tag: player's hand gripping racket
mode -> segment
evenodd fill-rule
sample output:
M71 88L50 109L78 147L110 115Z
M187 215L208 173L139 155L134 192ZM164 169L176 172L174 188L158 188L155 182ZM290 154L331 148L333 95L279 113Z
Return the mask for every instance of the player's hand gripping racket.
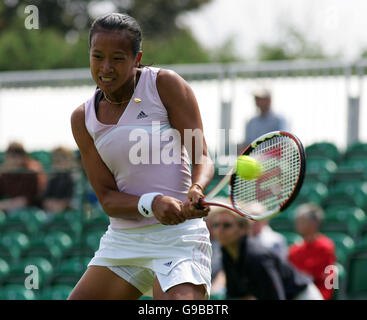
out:
M305 172L305 154L303 146L299 139L290 133L282 131L275 131L262 135L245 148L242 154L249 156L257 160L263 168L262 175L255 179L251 180L245 180L236 174L236 163L232 168L216 186L199 201L199 207L212 206L219 206L233 211L248 219L255 220L261 220L269 218L279 213L287 208L296 197L302 185ZM226 185L229 181L230 187L230 195L232 206L224 203L212 200Z

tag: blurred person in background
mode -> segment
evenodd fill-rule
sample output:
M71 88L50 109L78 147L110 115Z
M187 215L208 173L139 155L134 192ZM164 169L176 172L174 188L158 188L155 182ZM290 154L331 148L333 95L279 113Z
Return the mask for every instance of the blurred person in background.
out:
M21 143L13 142L8 147L5 154L5 158L4 162L0 168L0 209L9 212L13 210L29 206L40 206L41 202L41 196L45 189L47 182L47 178L44 172L41 163L31 158L27 153Z
M217 240L222 245L223 263L223 267L226 278L226 294L228 299L248 299L271 300L283 300L287 299L302 300L323 300L321 294L310 278L299 272L285 260L281 258L271 250L267 249L254 239L248 236L251 233L249 221L230 211L223 208L212 213L213 224L212 224L214 235Z
M73 151L63 147L58 147L52 151L52 171L49 175L49 180L43 199L43 207L47 213L55 213L70 209L74 190L74 183L72 175L72 170L74 167Z
M251 237L257 241L262 245L277 254L283 259L287 259L288 255L288 246L285 237L281 234L273 230L269 225L269 220L262 220L260 221L252 222L251 229Z
M213 221L213 215L212 213L216 211L222 209L219 207L215 207L213 206L210 213L205 219L210 235L210 239L212 247L211 270L211 281L212 285L211 290L211 294L225 294L226 288L225 274L224 274L222 262L222 254L221 247L218 241L214 238ZM214 200L225 202L226 198L218 197Z
M326 277L330 276L330 273L325 273L325 267L336 264L335 251L335 247L333 241L319 232L323 217L323 211L318 205L311 203L307 203L300 206L296 212L295 226L298 233L302 236L304 241L300 243L296 243L290 246L289 251L289 261L300 271L312 277L315 284L322 294L325 300L332 299L333 289L326 289L325 282Z
M252 118L246 123L245 130L245 136L244 143L239 145L238 152L241 152L243 148L260 136L271 131L288 130L288 125L286 119L281 115L275 113L272 109L272 100L271 93L269 89L264 87L257 87L252 93L254 97L256 106L259 114Z

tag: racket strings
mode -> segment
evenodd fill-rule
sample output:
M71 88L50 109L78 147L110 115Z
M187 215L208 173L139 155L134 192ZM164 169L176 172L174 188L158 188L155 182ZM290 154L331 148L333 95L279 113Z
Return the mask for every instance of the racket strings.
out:
M258 145L249 155L261 163L263 170L263 175L257 179L251 180L244 180L236 176L231 190L234 203L239 209L251 215L259 216L279 211L282 205L292 194L298 180L301 163L298 147L294 140L286 136L277 136L263 142Z

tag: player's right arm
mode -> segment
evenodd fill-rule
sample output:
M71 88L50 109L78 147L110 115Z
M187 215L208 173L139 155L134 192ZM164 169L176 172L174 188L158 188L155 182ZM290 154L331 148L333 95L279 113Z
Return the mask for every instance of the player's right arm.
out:
M109 216L117 218L132 219L140 220L144 218L139 212L137 208L139 199L139 196L123 193L118 190L114 177L101 158L90 135L87 130L85 124L85 120L84 105L80 105L73 113L71 117L71 121L72 133L80 151L82 163L90 182L103 209ZM185 221L181 214L181 206L180 201L171 197L164 196L160 196L153 200L153 210L158 220L163 223L168 224L175 224Z

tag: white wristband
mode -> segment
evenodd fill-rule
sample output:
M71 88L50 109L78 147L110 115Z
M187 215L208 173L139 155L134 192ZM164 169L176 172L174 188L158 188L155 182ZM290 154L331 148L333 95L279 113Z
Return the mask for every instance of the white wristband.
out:
M158 193L154 192L152 193L148 193L141 195L141 196L138 203L138 211L145 217L153 217L154 215L152 208L152 203L155 197L159 195L163 195L162 193Z

